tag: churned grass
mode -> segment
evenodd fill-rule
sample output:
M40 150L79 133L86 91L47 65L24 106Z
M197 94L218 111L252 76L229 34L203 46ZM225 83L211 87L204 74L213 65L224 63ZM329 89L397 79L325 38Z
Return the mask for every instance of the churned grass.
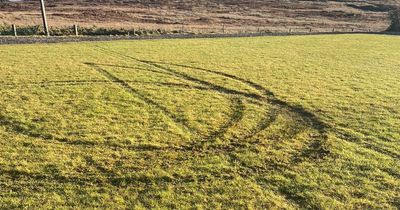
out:
M323 36L307 36L174 40L130 41L0 46L0 209L38 208L106 208L110 209L141 208L218 208L231 208L336 209L341 208L372 209L396 209L400 207L400 37L379 35L327 35Z

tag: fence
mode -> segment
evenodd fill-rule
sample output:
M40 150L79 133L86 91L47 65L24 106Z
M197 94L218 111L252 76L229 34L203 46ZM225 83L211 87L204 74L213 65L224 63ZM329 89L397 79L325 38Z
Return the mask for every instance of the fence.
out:
M177 34L238 34L261 33L328 33L347 33L374 32L370 29L364 30L353 28L303 28L300 27L286 28L250 27L228 27L224 25L199 27L192 27L189 25L183 25L182 25L165 28L116 28L90 27L79 27L77 24L69 27L50 27L50 34L53 36L150 36ZM36 36L45 34L41 26L18 26L14 25L0 25L0 36Z

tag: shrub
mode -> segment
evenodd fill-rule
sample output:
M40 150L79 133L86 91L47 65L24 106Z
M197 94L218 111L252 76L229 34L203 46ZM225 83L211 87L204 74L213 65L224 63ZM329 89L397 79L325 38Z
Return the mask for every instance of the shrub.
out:
M79 35L90 36L110 36L108 35L117 36L124 36L128 35L135 36L153 36L172 33L182 33L178 30L171 31L167 31L162 29L136 29L114 28L108 28L92 26L93 27L78 27L78 31ZM17 26L17 32L18 36L25 36L44 35L43 27L39 25L34 26ZM59 27L50 27L50 32L51 36L68 36L75 35L74 28L71 26L63 26ZM0 36L13 36L14 34L11 25L0 24Z
M6 25L0 25L0 35L12 35L13 33L11 27L12 26Z
M396 32L400 32L400 7L397 7L397 8L389 12L389 16L391 23L388 29L386 30Z

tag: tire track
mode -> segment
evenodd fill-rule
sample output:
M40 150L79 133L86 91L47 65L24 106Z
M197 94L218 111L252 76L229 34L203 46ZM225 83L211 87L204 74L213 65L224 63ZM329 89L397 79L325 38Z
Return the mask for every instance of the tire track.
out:
M152 68L160 69L166 72L174 74L182 79L197 83L204 86L207 86L216 91L230 95L238 95L257 100L263 103L272 105L282 110L287 110L299 116L306 125L311 127L316 130L321 134L317 140L320 143L314 143L310 145L320 145L313 148L318 149L311 152L321 153L317 155L312 155L316 157L323 157L330 153L321 145L324 145L327 139L327 130L328 126L312 113L299 106L294 106L275 97L274 93L273 93L260 85L251 81L232 75L218 71L184 65L147 61L138 59L134 57L117 52L108 50L100 46L95 46L98 50L110 56L121 58L122 57L148 66ZM167 65L191 69L205 72L218 75L247 85L257 90L262 93L261 95L250 93L245 93L240 91L234 90L199 79L179 71L161 65ZM264 130L268 120L264 119L251 131L251 135L255 135ZM267 116L271 115L269 112Z
M255 94L247 93L235 90L229 89L219 85L214 84L210 82L203 80L197 78L179 71L159 65L153 62L140 60L132 57L117 53L112 51L108 51L101 47L97 47L104 53L118 58L122 57L126 57L131 60L144 64L152 68L158 69L157 72L164 72L177 78L199 84L201 88L203 86L210 90L229 95L233 97L243 96L251 98L260 98L261 96ZM217 131L213 132L209 135L193 141L194 142L205 142L214 141L218 138L225 135L225 134L231 127L239 122L243 117L243 113L245 108L241 99L239 104L236 99L235 103L240 105L233 109L234 110L230 119ZM191 145L185 146L187 150L189 147L193 150L198 149L193 147L199 147L199 145L194 145L197 143ZM241 115L239 121L237 113Z
M114 83L118 85L128 92L129 93L139 98L148 104L160 110L173 121L178 125L185 130L190 131L197 133L198 131L191 127L186 120L180 118L163 106L159 104L144 94L140 92L136 89L130 86L128 82L125 81L120 79L106 70L95 64L91 63L84 63L87 65L91 67L107 78Z
M319 133L318 138L313 138L315 142L309 144L309 149L305 152L300 152L300 155L306 157L310 157L322 158L329 154L329 149L324 147L325 143L327 140L328 125L327 125L320 120L312 113L306 110L300 106L295 106L291 105L286 102L279 99L275 97L274 93L257 84L253 82L236 76L221 72L202 68L176 64L164 63L160 63L163 64L170 65L179 67L192 69L210 73L215 74L240 82L249 86L261 92L263 97L250 97L263 103L267 103L273 105L273 110L286 110L299 116L306 126L309 126L316 130ZM277 116L277 111L273 111L272 113L266 113L266 117L258 123L258 125L247 135L240 141L246 140L247 136L254 136L266 129L274 122ZM294 136L303 131L298 131L300 132L295 133L289 136ZM301 158L294 158L297 160L293 162L296 162Z

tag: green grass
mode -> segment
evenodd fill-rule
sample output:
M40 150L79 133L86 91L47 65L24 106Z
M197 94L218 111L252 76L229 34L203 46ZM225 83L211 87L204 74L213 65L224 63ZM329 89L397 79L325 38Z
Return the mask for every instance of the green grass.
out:
M110 209L153 208L259 209L264 208L304 209L399 209L400 203L400 37L377 35L328 35L314 36L138 41L0 46L0 208L8 209L33 208L104 208Z

